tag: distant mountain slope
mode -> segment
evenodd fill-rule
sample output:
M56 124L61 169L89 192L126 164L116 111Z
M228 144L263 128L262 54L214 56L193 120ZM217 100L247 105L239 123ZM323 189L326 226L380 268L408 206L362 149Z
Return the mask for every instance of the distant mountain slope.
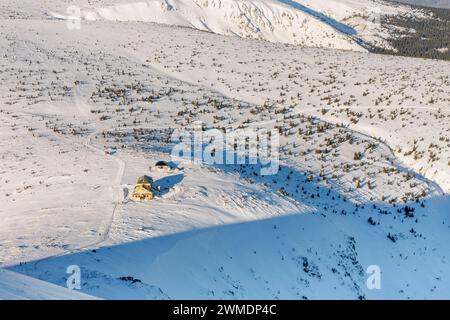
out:
M153 22L189 27L224 35L236 35L240 37L257 39L298 45L360 51L365 51L362 47L349 37L349 33L337 28L331 23L327 23L317 17L288 4L273 0L158 0L130 3L113 6L97 7L82 12L82 19L91 20L100 20L136 21ZM51 14L55 17L64 18L63 14Z
M136 2L131 1L103 0L87 4L80 0L76 3L82 11L75 17L87 20L128 21L152 22L193 28L224 35L233 35L241 37L312 47L319 47L357 51L374 51L387 50L394 55L399 49L397 44L392 42L404 31L398 24L391 22L391 18L434 21L433 14L423 7L414 8L397 3L378 0L228 0L156 0ZM54 18L67 19L67 7L55 6L43 10Z
M450 1L448 0L396 0L396 2L400 2L403 3L416 5L433 7L438 8L445 8L450 9Z

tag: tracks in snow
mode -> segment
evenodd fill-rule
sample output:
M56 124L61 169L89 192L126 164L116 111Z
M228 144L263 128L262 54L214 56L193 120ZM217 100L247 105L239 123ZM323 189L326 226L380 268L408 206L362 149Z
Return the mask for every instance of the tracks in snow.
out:
M89 248L96 247L105 242L109 238L109 234L113 223L116 212L122 202L122 197L121 182L124 174L125 168L125 162L118 157L113 155L108 155L114 158L118 164L118 170L115 178L113 190L115 192L114 196L113 194L114 204L110 217L108 221L105 229L101 235L100 239L99 239L94 242L76 248L64 250L64 251L58 254L35 261L33 266L35 270L36 270L39 263L48 259L78 252ZM106 129L98 129L88 135L84 143L85 147L97 153L104 155L104 150L101 149L92 145L91 141L94 136L100 132L104 131Z

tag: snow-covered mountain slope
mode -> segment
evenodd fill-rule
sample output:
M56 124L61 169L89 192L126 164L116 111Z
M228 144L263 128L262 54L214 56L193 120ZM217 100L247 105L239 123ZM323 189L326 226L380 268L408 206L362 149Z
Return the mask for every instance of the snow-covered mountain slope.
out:
M111 6L97 8L93 7L91 11L81 11L81 18L86 20L133 21L154 22L189 27L224 35L236 35L240 37L259 39L268 41L310 46L349 50L363 51L365 50L346 34L321 21L317 18L281 2L273 0L153 0L145 2L134 2ZM64 17L60 15L51 13L55 17Z
M359 38L363 39L367 43L379 47L389 48L390 46L387 40L396 36L396 28L384 23L385 17L394 16L406 16L412 18L421 18L427 15L424 11L418 8L413 8L396 3L379 0L365 0L361 1L357 0L295 0L307 9L320 13L327 17L334 19L354 29Z
M362 51L375 47L396 51L390 41L400 35L398 27L385 22L386 17L432 18L422 9L380 0L334 0L330 1L292 0L172 0L133 1L109 0L88 1L84 0L53 2L37 2L26 0L18 4L10 0L4 0L0 15L4 17L37 18L76 19L118 21L154 22L187 27L215 33L306 46Z
M361 298L372 299L445 298L449 297L446 243L450 222L443 209L450 205L448 199L437 199L430 203L426 216L420 217L421 223L412 227L417 229L417 236L410 240L408 227L388 218L397 227L389 228L385 219L380 220L381 226L373 226L366 222L370 209L362 209L358 214L345 216L322 213L281 216L270 219L198 230L162 237L151 238L90 251L51 258L38 262L38 268L32 262L14 269L36 277L42 277L49 281L63 285L65 268L68 264L77 263L82 267L83 291L103 298L204 299L356 299ZM382 269L381 290L369 290L366 285L368 266L376 264ZM399 231L399 227L406 230L394 243L383 233Z
M286 48L276 56L268 57L252 47L243 47L240 41L230 41L226 44L211 47L199 48L194 53L184 50L193 41L192 37L175 45L163 36L157 36L154 41L171 48L176 57L168 55L158 48L152 49L141 43L135 43L135 56L175 78L202 85L248 102L273 106L288 106L294 113L307 113L337 124L344 124L357 131L387 142L392 151L405 165L430 179L436 181L445 192L450 192L449 149L449 129L447 124L450 116L449 105L450 101L449 88L450 79L447 73L448 63L419 59L405 59L401 57L367 55L342 55L327 51L320 54L320 58L310 59L311 55L320 53L300 53L293 47ZM221 65L214 60L218 54L229 62ZM270 64L270 68L260 68L262 58ZM276 50L274 45L262 45L266 51ZM177 62L181 59L190 62L181 65ZM293 58L300 54L304 55L301 59ZM194 41L201 42L200 34ZM332 56L332 62L324 61ZM428 80L422 80L425 73Z
M387 16L425 17L426 15L422 9L409 7L379 0L366 0L362 1L350 0L296 0L169 0L157 0L137 2L103 1L86 4L80 0L80 11L70 13L78 19L118 21L130 21L153 22L189 27L225 35L231 35L306 46L362 51L373 46L392 49L388 40L396 36L396 27L380 23ZM65 12L47 11L52 17L67 19Z
M422 6L426 6L438 8L445 8L450 9L450 2L447 0L397 0L394 2L399 2L401 3L417 5Z
M98 299L94 297L47 282L46 282L30 277L3 269L0 269L0 300L87 300Z
M220 35L191 29L150 23L98 21L84 21L80 30L67 30L65 21L42 19L0 19L0 76L3 82L0 92L0 260L8 269L62 286L66 283L68 264L82 267L82 291L103 298L350 298L448 298L450 275L448 266L449 218L448 178L449 144L449 89L448 62L377 55L365 53L293 46ZM196 121L202 121L206 128L248 128L269 125L280 133L280 170L273 176L261 176L256 165L181 164L175 173L149 171L149 166L161 159L170 161L170 130L188 127ZM128 199L138 176L149 173L163 189L152 202L135 203ZM368 266L379 265L382 273L380 290L370 290L366 285Z

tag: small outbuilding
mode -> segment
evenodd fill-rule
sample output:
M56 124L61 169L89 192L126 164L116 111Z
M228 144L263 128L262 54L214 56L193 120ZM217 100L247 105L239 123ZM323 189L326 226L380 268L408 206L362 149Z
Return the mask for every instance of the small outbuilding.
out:
M172 168L167 162L163 161L159 161L157 162L156 162L152 169L154 170L154 169L162 171L168 171L172 170Z

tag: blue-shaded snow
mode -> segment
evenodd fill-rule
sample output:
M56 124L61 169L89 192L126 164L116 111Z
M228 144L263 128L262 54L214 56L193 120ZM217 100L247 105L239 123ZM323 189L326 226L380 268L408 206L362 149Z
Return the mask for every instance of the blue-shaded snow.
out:
M325 15L322 13L314 10L296 2L291 0L278 0L281 2L306 13L315 17L333 28L338 31L344 33L348 35L358 35L355 29L330 17Z
M280 2L290 6L294 8L310 15L316 18L325 23L331 27L335 30L346 35L358 44L366 48L366 46L363 40L357 36L357 31L353 28L326 15L320 12L314 10L296 2L291 0L279 0Z

